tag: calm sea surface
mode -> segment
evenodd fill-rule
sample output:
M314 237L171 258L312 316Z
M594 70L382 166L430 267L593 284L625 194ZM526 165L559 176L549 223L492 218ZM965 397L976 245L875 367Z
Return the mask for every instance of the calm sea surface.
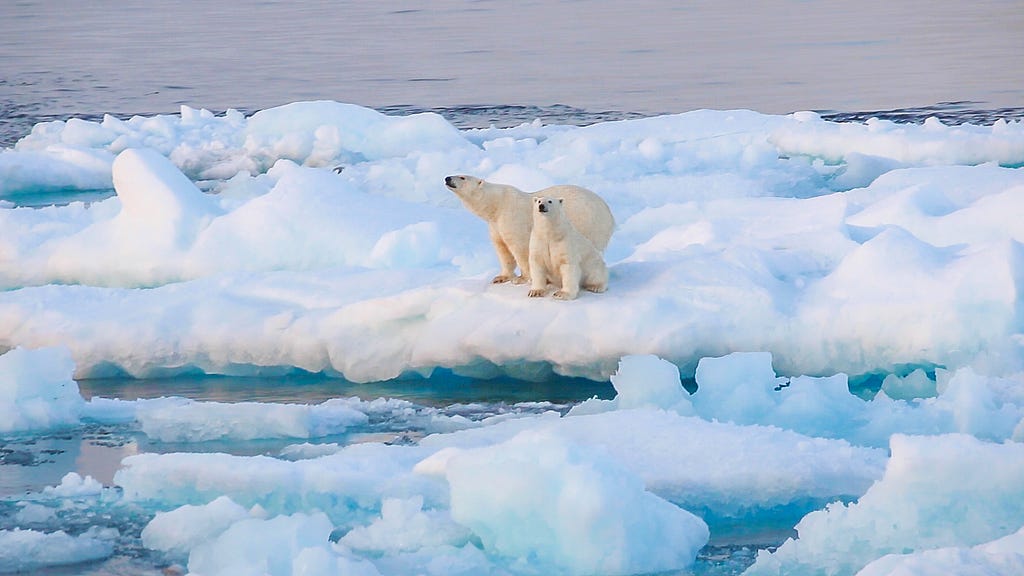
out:
M0 145L9 146L42 120L178 112L181 104L218 111L233 108L248 112L299 100L332 99L395 112L438 110L459 126L513 124L534 119L572 123L711 108L748 108L770 114L807 109L840 112L881 111L924 108L956 120L987 121L999 116L1020 117L1024 102L1024 4L1019 0L978 0L971 2L920 0L847 2L838 0L697 1L527 0L436 0L431 2L239 0L94 0L90 1L6 0L0 4Z

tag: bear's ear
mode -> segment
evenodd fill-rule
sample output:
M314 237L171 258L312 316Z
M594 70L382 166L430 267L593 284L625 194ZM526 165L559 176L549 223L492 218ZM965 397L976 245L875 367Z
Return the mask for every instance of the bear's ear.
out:
M559 205L560 204L562 204L564 202L564 198L558 198Z

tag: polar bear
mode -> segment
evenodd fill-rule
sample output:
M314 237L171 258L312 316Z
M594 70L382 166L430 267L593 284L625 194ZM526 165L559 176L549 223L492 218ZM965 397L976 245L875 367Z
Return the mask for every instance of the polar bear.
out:
M472 176L456 175L445 177L445 185L457 195L467 208L488 223L490 236L500 262L501 272L492 279L493 284L511 281L515 284L528 283L530 279L529 258L529 247L532 225L533 198L539 196L563 198L565 211L574 228L590 241L598 251L603 251L607 246L615 226L614 218L607 204L595 193L582 187L567 185L554 186L529 194L513 186L493 183ZM522 275L516 277L515 272L517 265Z
M573 227L564 211L564 200L537 196L534 200L533 223L529 246L529 262L531 277L530 297L537 297L545 295L548 283L560 286L553 296L558 299L571 300L576 298L580 288L599 293L606 291L608 282L608 270L600 252L593 244Z

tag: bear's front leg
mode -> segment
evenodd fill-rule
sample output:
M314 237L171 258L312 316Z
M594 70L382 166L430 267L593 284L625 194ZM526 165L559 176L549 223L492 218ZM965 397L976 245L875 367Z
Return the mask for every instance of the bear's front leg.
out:
M490 237L498 257L501 268L500 274L496 276L492 279L492 283L502 283L512 281L516 278L515 274L516 260L512 253L494 226L489 227Z
M547 290L547 273L545 268L539 255L535 255L535 251L531 250L529 259L530 263L529 265L533 273L531 277L530 284L531 288L528 294L529 297L540 297L545 295Z
M547 287L546 274L538 274L540 273L534 275L531 281L531 288L528 294L529 297L541 297L545 295L547 291Z
M559 270L561 278L561 289L554 293L554 298L564 300L570 300L575 299L578 295L581 276L581 271L580 266L566 263L560 266Z

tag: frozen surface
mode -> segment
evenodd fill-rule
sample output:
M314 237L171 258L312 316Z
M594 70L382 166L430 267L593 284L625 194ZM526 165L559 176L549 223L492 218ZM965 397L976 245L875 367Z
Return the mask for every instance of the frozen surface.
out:
M1019 122L997 122L994 126L827 122L811 112L776 117L748 111L705 111L580 127L528 124L506 129L457 130L435 113L398 117L338 102L303 102L243 115L232 110L222 116L184 107L180 115L45 123L4 154L4 162L45 188L54 173L39 169L41 157L112 156L109 174L116 196L102 201L32 209L0 208L0 287L0 346L66 345L72 352L78 375L168 376L194 370L223 374L261 374L299 369L369 382L445 368L473 376L509 375L534 380L553 373L606 379L624 354L657 354L691 377L700 358L740 351L768 351L782 374L826 376L974 367L986 374L1007 375L1021 370L1019 303L1022 227L1016 218L1024 188L1024 129ZM487 283L498 265L483 222L463 208L442 184L445 174L468 173L531 190L558 182L588 186L607 200L620 224L605 255L611 270L610 290L567 305L527 299L520 287ZM70 189L77 171L62 164Z

